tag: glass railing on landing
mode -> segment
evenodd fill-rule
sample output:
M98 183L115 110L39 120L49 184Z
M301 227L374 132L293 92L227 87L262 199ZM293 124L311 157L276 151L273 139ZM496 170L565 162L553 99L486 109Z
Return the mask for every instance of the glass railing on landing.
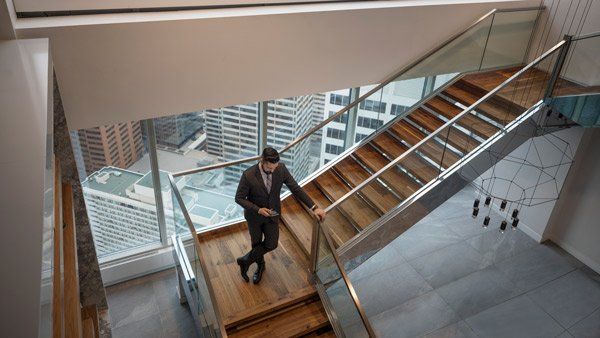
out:
M596 127L600 125L600 62L597 57L600 52L600 32L571 38L568 52L565 57L565 62L561 69L560 76L552 92L552 97L548 98L546 102L552 109L578 124L584 127Z
M328 313L335 313L336 317L332 321L332 326L338 336L355 337L374 337L375 333L370 322L359 301L353 286L348 277L341 263L339 256L334 248L329 229L324 224L316 223L313 229L313 264L312 269L315 273L315 277L317 281L317 287L324 305Z
M324 120L279 150L283 161L298 181L307 181L349 154L357 146L365 143L388 126L410 113L423 102L463 74L489 69L522 65L527 52L527 48L540 8L526 8L513 10L495 10L488 13L470 26L414 62L400 70L380 84L327 93L325 99ZM197 231L203 231L231 224L242 220L242 209L235 203L234 194L242 172L258 161L258 156L246 158L173 173L178 180L177 184ZM267 145L278 146L269 142L269 135L280 131L278 123L267 124ZM282 198L287 193L284 189Z
M600 94L600 61L598 57L600 53L600 32L597 32L569 39L567 36L568 50L565 56L564 64L561 66L560 76L555 85L551 95L553 97L558 97L580 95Z
M200 244L192 221L193 217L186 206L186 198L181 194L173 176L169 175L169 183L171 187L173 210L172 214L176 232L173 236L172 242L175 249L175 258L179 268L183 272L178 277L180 281L180 287L185 288L179 292L184 293L195 322L197 328L201 337L222 337L226 335L215 298L211 282L207 275L206 267L203 261ZM191 248L186 248L182 243L191 241Z

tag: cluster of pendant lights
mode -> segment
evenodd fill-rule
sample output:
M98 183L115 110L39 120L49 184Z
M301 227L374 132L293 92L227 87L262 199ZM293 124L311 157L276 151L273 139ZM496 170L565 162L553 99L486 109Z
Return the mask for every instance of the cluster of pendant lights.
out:
M518 215L520 210L514 209L511 216L512 224L512 228L513 230L517 228L519 221ZM479 215L479 209L480 201L478 198L474 200L472 216L475 218ZM499 228L501 233L504 233L507 227L508 223L505 218L501 223ZM490 218L489 214L484 218L482 226L485 228L490 225ZM489 208L492 201L492 196L487 196L484 202L484 206ZM506 200L502 200L500 206L500 211L506 211L507 202Z

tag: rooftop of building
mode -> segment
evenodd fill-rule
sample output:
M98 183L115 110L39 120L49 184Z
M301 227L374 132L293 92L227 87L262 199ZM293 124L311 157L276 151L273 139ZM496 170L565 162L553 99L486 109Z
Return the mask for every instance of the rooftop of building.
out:
M183 196L184 202L189 209L191 209L195 206L200 206L200 204L195 203L191 206L190 204L192 200L189 194L194 194L197 198L198 203L201 203L201 206L219 211L220 214L223 214L229 205L237 205L233 196L229 196L218 192L201 189L193 187L186 185L183 189Z
M209 208L196 204L190 209L190 213L207 219L211 219L218 211L212 208Z
M168 175L168 173L164 171L160 170L159 171L160 177L161 189L164 193L170 190L170 185ZM150 188L153 188L153 179L150 171L149 171L140 179L136 182L136 184L142 186Z
M108 166L110 167L105 167L91 174L86 180L82 182L82 186L91 189L119 196L126 197L126 189L142 178L144 175L119 168Z

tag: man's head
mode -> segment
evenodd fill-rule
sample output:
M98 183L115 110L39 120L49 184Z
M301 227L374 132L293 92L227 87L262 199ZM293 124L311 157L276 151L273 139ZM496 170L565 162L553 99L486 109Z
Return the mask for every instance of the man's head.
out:
M261 163L263 171L268 174L271 174L277 167L280 159L279 154L274 148L268 147L263 150L261 157Z

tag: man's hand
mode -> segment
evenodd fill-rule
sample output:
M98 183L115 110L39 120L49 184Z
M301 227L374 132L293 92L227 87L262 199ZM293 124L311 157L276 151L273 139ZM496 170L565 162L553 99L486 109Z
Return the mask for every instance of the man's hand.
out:
M265 217L269 217L271 216L271 212L270 209L266 208L260 208L258 211L259 214Z
M316 207L313 211L316 216L317 216L320 221L323 221L325 219L326 215L325 209L324 211L323 209Z

